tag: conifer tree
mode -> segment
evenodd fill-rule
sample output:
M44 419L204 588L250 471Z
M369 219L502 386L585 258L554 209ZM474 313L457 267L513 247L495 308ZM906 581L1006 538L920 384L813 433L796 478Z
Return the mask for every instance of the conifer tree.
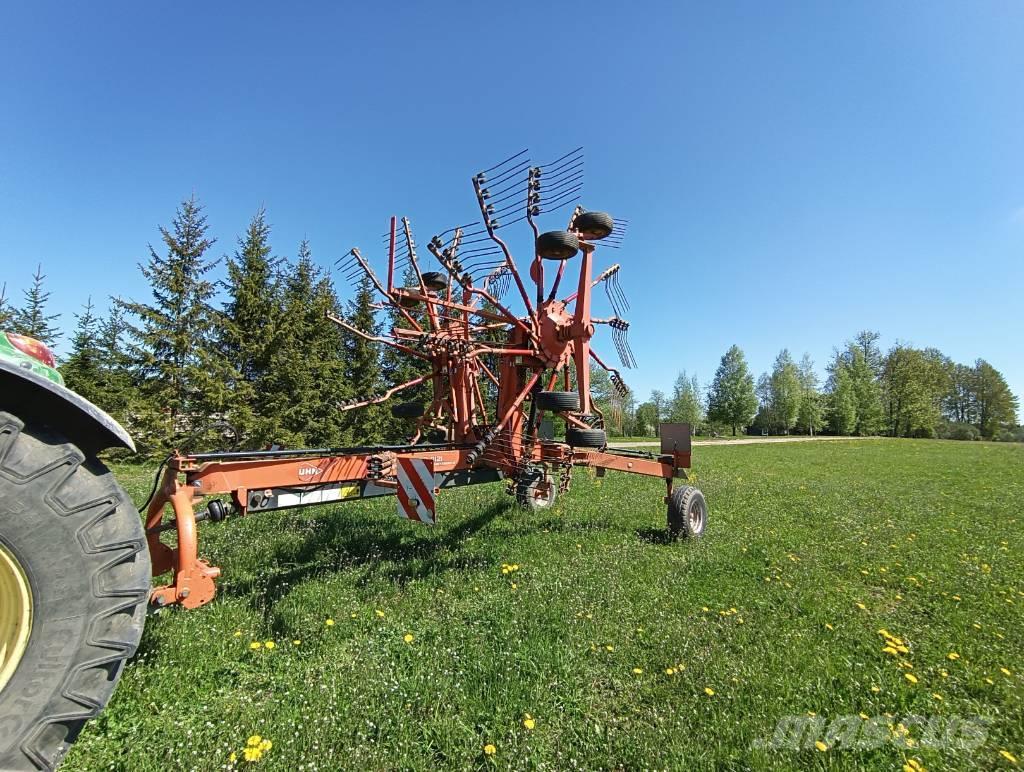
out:
M230 369L229 379L232 389L228 418L245 446L255 448L263 447L274 441L279 417L270 409L273 395L266 385L274 352L278 342L278 327L281 314L275 266L269 241L270 231L264 209L260 208L250 222L245 233L239 240L235 254L227 260L228 277L225 283L228 296L223 312L218 319L219 348L225 365Z
M6 292L6 283L0 284L0 333L12 328L14 316L14 310L10 305L7 299Z
M52 348L62 336L60 329L53 323L60 318L61 314L47 314L46 309L51 293L42 289L46 276L42 272L41 263L33 276L32 285L24 291L24 305L14 312L13 319L14 332L34 338Z
M378 344L365 338L346 331L343 335L344 367L344 378L353 398L363 400L377 396L381 390L380 353ZM381 405L373 405L345 412L344 424L348 443L365 444L381 440L386 427L383 419ZM350 324L370 335L376 335L378 331L377 323L372 305L374 288L370 278L364 275L357 287L355 297L347 303L345 318Z
M223 411L226 399L219 363L212 346L213 320L208 303L214 293L214 285L205 277L216 263L205 256L214 241L207 237L207 222L201 205L193 196L179 205L170 228L159 228L165 254L159 254L151 245L149 259L139 267L150 284L153 297L151 303L125 302L121 308L136 321L127 324L128 349L138 390L139 401L133 415L137 445L145 452L163 451L179 445L205 428L213 417Z
M430 372L430 363L387 346L381 353L381 379L387 387L398 385ZM428 381L397 393L390 403L385 403L386 413L382 407L381 420L385 423L387 438L394 441L403 441L408 438L411 424L407 418L396 418L390 415L390 404L405 402L419 402L428 407L431 400L432 388ZM406 266L402 279L404 287L418 287L418 279L411 263ZM390 309L388 318L391 327L410 327L408 320L395 309ZM428 329L425 310L422 304L415 309L410 309L410 313L417 321L423 329Z
M62 366L61 371L67 386L98 406L103 407L102 378L103 380L101 351L99 345L99 321L95 315L93 303L89 297L80 314L74 314L77 322L72 341L71 352Z

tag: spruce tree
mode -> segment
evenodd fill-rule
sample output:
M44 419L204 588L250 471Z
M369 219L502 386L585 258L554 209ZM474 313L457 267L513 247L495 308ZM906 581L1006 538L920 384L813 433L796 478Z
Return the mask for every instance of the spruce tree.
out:
M148 261L139 267L151 286L152 303L124 302L120 307L135 320L127 324L128 352L137 385L139 399L133 412L136 442L142 452L156 452L182 446L190 437L201 443L199 435L224 409L226 398L219 362L212 347L213 315L208 303L214 294L214 285L206 277L216 263L205 256L214 241L207 237L207 222L201 205L194 196L180 203L170 228L159 228L165 254L159 254L151 245Z
M53 323L60 318L61 314L47 314L46 309L51 293L42 289L46 276L42 272L40 263L33 277L32 285L24 291L24 305L13 313L13 326L15 332L37 339L52 348L62 336L60 329Z
M219 347L224 363L230 370L229 378L232 391L228 419L245 446L253 448L264 447L275 440L279 417L271 408L274 393L266 388L275 349L281 312L275 266L269 241L270 228L266 221L265 210L261 207L251 220L245 233L239 240L235 255L227 260L228 277L225 283L228 299L218 322Z
M99 405L105 410L123 423L129 423L133 405L138 401L138 390L131 366L131 360L126 350L124 337L129 333L124 314L124 302L118 298L111 298L112 302L106 318L99 323L97 338L97 346L100 362Z
M0 285L0 333L12 328L14 317L14 310L10 305L6 296L6 282Z
M384 384L388 387L396 386L430 372L430 363L387 346L381 353L381 377ZM390 404L405 402L419 402L428 407L431 401L432 387L428 381L421 384L398 392L390 403L385 403L381 418L385 425L388 438L395 441L403 441L408 438L411 424L408 418L397 418L390 415ZM411 328L408 320L394 308L389 311L390 327ZM406 266L402 279L404 287L418 287L418 279L411 263ZM409 311L424 330L428 329L425 309L422 304Z
M71 352L62 366L61 371L67 386L98 406L104 409L102 386L102 358L99 343L99 325L90 296L85 304L81 313L75 315L77 322L72 341Z
M734 344L723 356L712 383L709 398L708 419L732 427L733 436L737 433L737 428L749 425L758 408L758 400L754 390L754 382L742 351Z
M362 401L379 395L382 387L379 344L356 334L345 331L342 336L344 356L344 379L352 398ZM386 428L381 405L371 405L344 413L345 440L358 445L381 441ZM372 308L374 287L368 276L364 276L358 284L354 298L347 303L345 318L350 324L370 335L378 335L378 328L373 306Z

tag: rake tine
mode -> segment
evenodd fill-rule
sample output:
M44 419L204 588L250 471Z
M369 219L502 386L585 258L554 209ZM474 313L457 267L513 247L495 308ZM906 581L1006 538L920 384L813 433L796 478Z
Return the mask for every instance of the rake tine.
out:
M491 187L502 185L509 179L527 170L530 163L528 159L505 171L500 174L486 180L486 184ZM488 188L482 188L481 191L482 194L486 192Z
M552 184L565 177L574 174L582 174L583 161L581 159L579 162L556 173L551 171L546 175L536 177L541 184Z
M561 157L545 164L539 165L538 168L544 168L552 166L556 164L560 163L571 156L581 152L583 150L583 146L580 146L575 149L570 151Z
M481 175L488 173L503 166L528 152L528 148L523 150L507 158L501 162L491 167L480 172Z

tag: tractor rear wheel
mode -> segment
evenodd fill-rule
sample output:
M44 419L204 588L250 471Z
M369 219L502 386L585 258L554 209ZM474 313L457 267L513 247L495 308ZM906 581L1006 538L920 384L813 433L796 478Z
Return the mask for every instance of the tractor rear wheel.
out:
M669 500L668 511L668 527L670 536L675 537L679 536L699 538L705 530L708 514L707 505L701 490L691 486L683 486L673 490Z
M607 439L606 432L602 429L583 429L573 426L569 426L566 431L566 441L571 447L593 449L604 448L607 444Z
M56 432L37 424L27 425L8 413L0 413L0 770L51 769L56 766L87 720L97 714L109 700L127 659L133 656L142 634L150 585L150 562L139 513L110 473L96 458L88 458Z
M435 291L439 291L447 289L448 285L448 278L444 273L430 271L422 274L422 279L424 284L427 289Z
M536 253L543 258L555 260L567 260L576 255L579 249L579 241L576 233L565 231L552 231L543 233L536 239Z
M579 410L580 406L580 401L579 394L574 391L540 391L535 394L534 399L537 409L558 412L574 412Z
M571 226L586 240L599 240L611 235L614 229L614 221L610 214L602 212L585 212L578 215Z
M516 501L518 505L531 511L546 509L553 505L557 496L557 487L552 478L543 468L537 467L526 472L517 480L515 489Z

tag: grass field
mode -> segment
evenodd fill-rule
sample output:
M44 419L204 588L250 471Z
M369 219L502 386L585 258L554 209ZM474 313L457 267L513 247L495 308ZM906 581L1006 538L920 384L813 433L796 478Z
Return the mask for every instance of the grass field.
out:
M709 527L700 543L665 543L661 482L611 473L602 482L577 472L572 491L542 516L512 508L501 485L478 486L441 496L440 525L430 530L397 520L392 499L262 515L202 528L201 552L224 569L219 598L205 609L151 616L141 647L104 714L89 725L66 759L66 770L209 770L233 766L285 770L482 768L633 769L844 768L898 770L913 760L928 769L998 769L1024 762L1024 445L880 440L699 448L694 469L711 508ZM907 715L947 720L962 716L985 726L986 738L974 751L934 748ZM823 739L807 736L798 750L758 748L788 714L823 721ZM836 717L887 723L882 742L857 750L826 734ZM137 500L149 489L151 468L123 467L118 472ZM252 734L273 743L257 763L246 763L241 752Z

